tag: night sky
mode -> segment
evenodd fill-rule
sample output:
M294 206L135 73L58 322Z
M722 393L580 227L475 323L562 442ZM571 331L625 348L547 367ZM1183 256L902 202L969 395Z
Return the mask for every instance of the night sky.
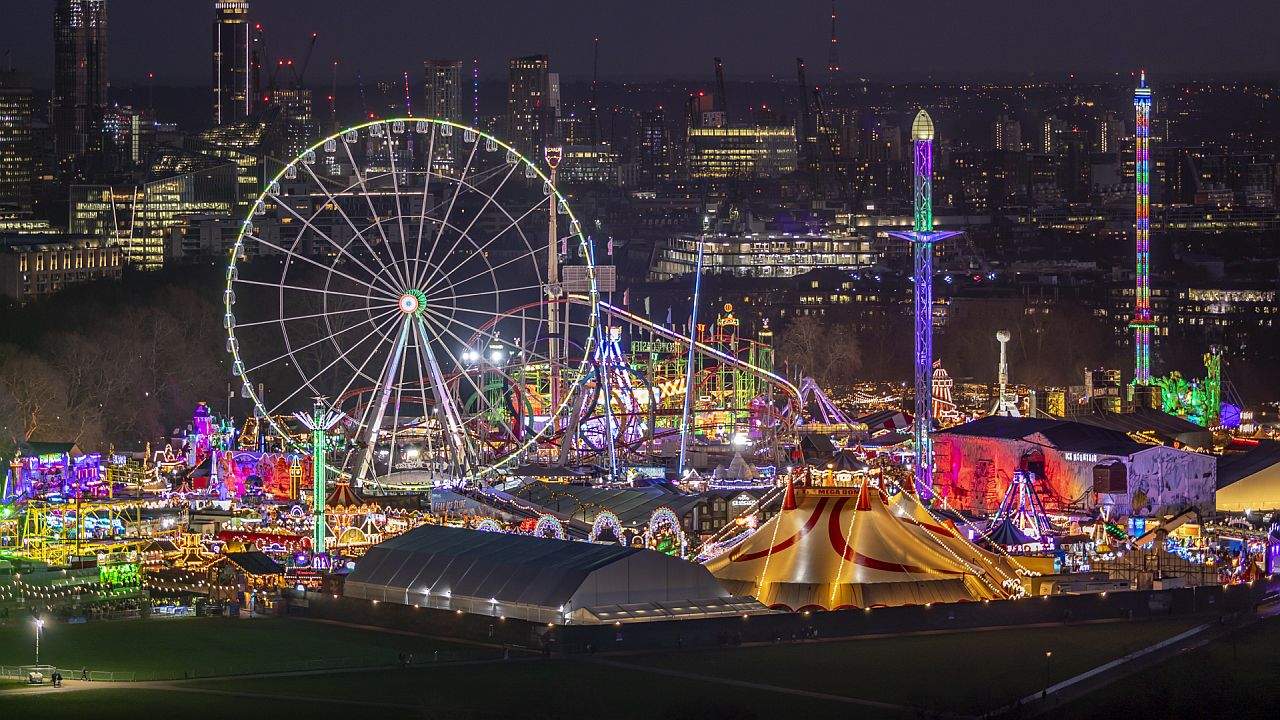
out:
M827 0L647 0L634 2L567 0L254 0L252 13L268 29L271 54L301 55L310 31L321 33L308 80L321 85L328 79L332 60L340 60L340 83L351 82L359 69L368 78L392 77L430 57L479 57L484 76L500 77L508 56L546 51L565 78L586 77L591 72L591 37L601 37L601 77L709 77L712 55L723 55L729 78L764 78L774 73L791 77L796 55L804 55L813 69L825 68L829 20ZM1280 72L1280 46L1273 37L1280 20L1280 4L1266 0L1191 1L1077 0L1073 2L916 0L900 2L840 0L841 61L847 74L886 78L942 74L1111 73L1145 66L1158 76ZM140 84L148 71L156 71L156 84L200 84L209 80L212 0L110 0L110 75L116 85ZM9 0L0 30L0 51L11 51L13 65L34 72L39 83L47 85L52 63L52 0L32 2Z

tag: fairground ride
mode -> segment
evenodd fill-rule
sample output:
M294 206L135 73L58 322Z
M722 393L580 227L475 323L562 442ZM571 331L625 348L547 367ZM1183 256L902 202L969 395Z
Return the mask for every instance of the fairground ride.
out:
M233 366L257 412L280 437L302 447L282 417L320 410L341 415L342 442L331 446L330 469L362 485L378 484L398 471L451 479L481 478L535 449L544 438L563 431L572 402L567 389L583 382L597 338L594 307L598 294L590 244L554 183L558 154L547 151L550 175L514 148L481 131L444 120L401 118L371 121L323 139L286 164L268 183L242 224L226 273L224 325ZM536 403L524 393L521 375L535 368L544 369L548 385ZM569 291L587 299L582 305L539 301L561 298ZM564 352L566 346L585 349L575 358Z

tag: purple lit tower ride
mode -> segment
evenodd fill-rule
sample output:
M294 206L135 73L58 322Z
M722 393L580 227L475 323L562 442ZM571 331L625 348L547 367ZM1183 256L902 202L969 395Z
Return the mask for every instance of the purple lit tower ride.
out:
M952 231L934 231L932 212L932 144L934 136L934 126L928 113L921 109L912 123L912 136L914 151L914 223L911 232L894 232L889 235L909 241L913 246L915 341L914 366L914 425L913 430L916 489L921 499L932 497L932 444L930 435L933 419L932 366L933 244L960 233Z

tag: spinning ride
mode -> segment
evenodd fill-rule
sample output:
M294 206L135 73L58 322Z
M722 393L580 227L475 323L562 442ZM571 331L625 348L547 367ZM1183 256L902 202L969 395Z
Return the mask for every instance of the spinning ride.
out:
M427 482L474 479L516 459L558 430L569 410L568 391L587 373L589 352L570 359L563 347L592 347L597 289L589 244L563 197L540 167L510 146L478 130L442 120L405 118L373 121L325 138L285 165L268 184L241 227L227 271L224 298L228 352L258 415L299 449L306 439L283 425L282 416L309 409L313 401L346 417L339 430L343 438L327 461L335 472L354 478L356 486L412 477ZM533 374L553 384L535 397L524 379ZM568 292L588 297L591 305L548 302Z

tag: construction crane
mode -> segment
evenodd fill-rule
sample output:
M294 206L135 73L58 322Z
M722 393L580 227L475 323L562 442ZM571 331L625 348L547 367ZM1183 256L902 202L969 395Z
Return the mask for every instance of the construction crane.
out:
M302 87L305 74L311 60L318 37L318 33L313 32L303 61L299 69L293 72L294 87L298 89ZM288 64L293 71L293 61L289 59Z
M599 144L601 140L601 131L598 107L598 97L597 93L598 77L599 55L599 37L595 37L593 43L593 69L591 85L591 95L590 104L591 116L590 118L591 126L590 130L592 143Z
M812 162L813 148L812 144L816 142L816 134L814 130L812 114L812 108L809 98L809 90L806 78L806 65L803 57L797 57L796 61L802 122L801 131L807 160Z
M728 125L728 120L729 116L727 102L723 69L723 63L721 57L714 57L715 74L717 86L717 96L716 98L719 110L723 113L725 125Z

